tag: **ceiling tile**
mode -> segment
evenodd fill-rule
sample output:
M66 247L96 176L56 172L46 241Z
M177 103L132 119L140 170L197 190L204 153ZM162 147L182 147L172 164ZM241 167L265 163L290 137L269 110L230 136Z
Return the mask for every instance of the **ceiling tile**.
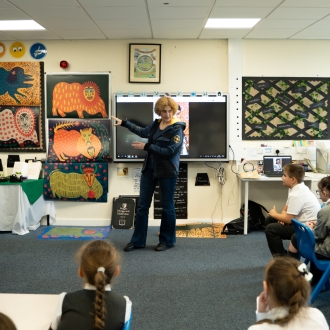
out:
M50 8L30 8L25 12L29 15L35 20L49 20L47 19L53 20L53 19L58 17L58 18L71 20L74 19L89 19L85 12L84 12L82 8L78 7L54 7Z
M164 5L165 0L147 0L148 6L149 8L154 7L200 7L205 6L210 7L214 4L214 0L184 0L166 1L170 3L168 5Z
M16 40L15 38L11 36L6 33L4 33L0 32L0 39L1 41L12 40Z
M269 19L265 19L265 20L259 23L255 28L256 29L276 29L280 28L282 29L291 28L295 28L300 29L305 28L315 23L317 21L315 20L279 20L281 19L275 20Z
M109 39L149 39L152 37L151 33L149 29L118 29L114 30L104 30L105 36Z
M198 28L202 29L205 25L205 21L202 19L159 19L157 20L152 20L151 22L153 29L157 28L172 29L177 28L179 29Z
M275 7L279 5L284 1L282 0L266 0L268 1L262 0L248 0L250 1L242 0L229 0L231 1L225 0L217 0L215 4L215 7L249 7L247 6L255 7Z
M329 30L319 29L307 29L300 32L293 36L293 38L302 38L300 37L307 38L313 38L326 39L330 39L330 35Z
M19 10L15 8L1 8L0 13L0 20L28 20L31 18L27 15L26 15Z
M299 32L299 29L254 29L244 38L247 39L287 39L289 38L298 32Z
M201 34L201 37L205 38L206 37L210 37L215 38L213 37L219 36L219 38L222 38L226 36L226 35L230 38L242 38L250 32L250 29L204 29Z
M281 8L282 7L306 7L314 8L319 7L323 8L321 7L327 8L325 7L330 7L330 1L328 0L286 0L281 4Z
M18 40L40 40L55 39L59 39L61 38L56 35L48 31L7 31L9 35L14 38Z
M63 7L77 7L79 6L75 0L55 0L57 1L51 0L10 0L10 2L14 5L19 7L23 9L33 9L44 8Z
M328 30L330 29L330 20L321 20L312 25L307 28L311 30L313 29L317 29L319 30L323 29ZM329 34L329 31L328 32Z
M82 6L87 7L103 7L101 6L108 7L112 6L117 7L145 7L145 1L143 0L79 0L79 2Z
M271 7L239 7L241 8L234 7L230 7L224 8L217 7L213 8L210 14L210 18L263 18L267 16L272 12L273 8Z
M147 20L136 20L138 19L133 20L129 20L125 19L126 20L115 19L117 20L99 20L95 21L95 22L99 28L103 30L118 29L140 29L138 30L146 29L150 30L149 23Z
M146 9L143 7L91 7L88 11L91 18L95 20L104 19L143 19L147 20L148 18Z
M166 39L197 39L200 33L200 29L154 29L153 32L154 38L159 39L157 38Z
M71 30L73 29L67 30L63 30L59 29L57 30L53 30L53 32L60 36L63 39L106 39L106 38L103 33L99 32L101 31L87 29L87 30L78 29L76 30Z
M268 17L268 18L273 19L320 19L330 14L330 8L285 8L281 7L274 10Z
M149 7L150 18L153 20L158 19L175 18L179 19L190 18L202 18L204 19L207 15L209 11L209 7L191 7L187 8L183 7L167 7L160 10L159 9L155 7L151 7L150 9Z
M87 29L97 29L97 26L90 20L81 20L83 19L71 20L53 19L51 20L39 20L38 23L49 30L57 29L59 30L82 29L86 30Z

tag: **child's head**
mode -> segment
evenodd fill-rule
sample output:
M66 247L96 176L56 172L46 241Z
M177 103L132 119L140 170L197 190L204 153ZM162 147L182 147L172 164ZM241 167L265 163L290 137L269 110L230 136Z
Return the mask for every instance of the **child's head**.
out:
M290 178L295 178L298 184L302 182L304 182L303 181L305 174L304 169L301 165L295 164L286 164L283 168L283 172Z
M6 315L2 313L0 313L0 330L17 330L16 326L15 325L11 319Z
M330 197L330 177L328 176L323 178L319 181L318 185L320 197L323 202L326 202Z
M96 281L100 276L105 278L106 284L109 284L112 278L118 271L118 265L119 263L117 253L114 247L109 243L105 241L101 240L95 240L83 245L78 252L78 258L80 266L80 269L83 273L83 275L87 282L92 285L95 285ZM104 273L97 270L101 267L105 268Z
M104 329L105 311L104 295L105 291L105 286L110 283L113 276L116 276L119 270L119 263L117 254L115 248L107 242L102 240L96 240L82 246L78 253L78 255L80 266L78 272L80 276L84 278L86 282L96 287L96 293L94 305L95 312L94 325L94 329Z
M306 305L310 295L310 284L306 279L303 272L299 271L298 268L300 265L299 261L293 258L287 257L278 257L271 260L266 267L265 271L264 282L265 292L269 299L274 305L273 307L285 306L289 307L289 313L287 317L281 319L277 319L275 323L283 325L287 323L298 313L300 309Z

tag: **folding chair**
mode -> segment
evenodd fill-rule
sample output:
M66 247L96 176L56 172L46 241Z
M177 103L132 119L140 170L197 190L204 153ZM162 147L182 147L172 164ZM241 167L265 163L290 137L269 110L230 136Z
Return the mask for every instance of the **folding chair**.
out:
M324 272L320 280L314 288L311 295L311 304L313 304L318 295L325 285L327 290L330 290L330 285L329 281L330 273L330 260L317 260L315 253L315 239L314 235L312 231L309 227L295 219L292 219L292 223L294 227L296 233L297 241L297 246L299 251L299 255L305 259L304 263L307 265L309 262L313 262L317 268Z

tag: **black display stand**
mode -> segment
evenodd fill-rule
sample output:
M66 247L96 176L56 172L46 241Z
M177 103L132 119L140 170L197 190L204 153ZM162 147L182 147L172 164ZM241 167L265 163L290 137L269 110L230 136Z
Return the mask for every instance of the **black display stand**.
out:
M135 208L135 199L133 198L114 198L113 201L112 217L111 222L112 228L117 229L130 229L134 228Z
M197 173L195 184L195 186L210 186L210 183L209 178L207 173Z

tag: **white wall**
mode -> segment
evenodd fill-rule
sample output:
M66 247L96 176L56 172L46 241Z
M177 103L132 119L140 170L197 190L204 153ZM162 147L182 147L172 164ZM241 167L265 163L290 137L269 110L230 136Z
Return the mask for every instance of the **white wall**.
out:
M326 40L236 40L230 48L227 40L149 40L133 41L137 43L162 43L162 53L161 84L128 84L128 46L131 41L127 40L85 41L52 41L43 41L47 48L48 53L44 60L46 72L70 72L111 71L112 83L112 92L120 91L124 92L183 91L230 91L230 102L236 102L234 85L229 86L240 70L241 76L275 76L330 77L330 68L326 54L330 52L330 42ZM232 164L224 164L227 177L227 183L222 187L213 176L213 170L202 163L188 165L188 221L228 221L238 216L238 182L231 170ZM111 217L112 199L120 194L134 194L132 177L124 181L116 177L117 164L109 164L109 203L90 203L56 202L57 216L57 224L82 224L101 225L109 223ZM251 184L251 199L262 202L268 209L275 204L280 209L285 201L287 190L280 186ZM239 137L230 142L235 152L235 159L249 156L248 149L252 146L259 146L260 142L244 142ZM211 180L211 187L194 187L197 172L207 172ZM234 55L240 66L239 70L228 71L229 59ZM266 141L274 147L289 146L291 141ZM237 129L237 113L242 111L235 111L231 116L231 129ZM59 66L60 60L67 60L70 65L69 70L63 71ZM14 61L8 52L0 61ZM35 155L21 153L21 159L34 158ZM7 153L1 153L0 157L5 165L7 157ZM28 53L20 60L33 61ZM132 176L132 169L138 165L128 164ZM25 42L27 49L35 42ZM153 212L151 207L150 219L153 219ZM151 221L152 225L160 221ZM236 171L236 163L232 168ZM5 45L10 47L10 41ZM315 157L311 153L310 158Z
M214 92L220 90L224 92L228 92L227 45L227 40L199 40L195 41L181 40L149 40L134 41L134 43L162 43L161 84L128 84L128 56L129 40L83 41L42 41L49 51L44 59L46 73L56 72L65 73L76 72L111 71L112 93L119 91L126 92L130 91L139 92L167 91L174 92L178 91L187 92L193 91L200 92L205 91ZM213 175L214 171L202 163L188 165L188 222L204 220L218 222L222 220L226 222L236 217L238 212L238 188L236 176L230 171L230 167L226 164L227 183L222 187ZM110 163L109 168L109 186L108 203L55 202L57 213L57 224L75 225L79 224L90 225L102 225L109 224L112 208L112 198L122 194L135 194L133 188L132 169L142 164L128 164L130 171L130 176L128 180L117 179L116 172L118 164ZM208 172L212 185L195 187L195 180L197 172ZM46 158L45 154L35 154L20 153L21 160L28 158ZM58 66L61 60L69 61L69 70L63 70ZM8 52L0 61L15 61ZM19 61L34 61L27 52ZM6 165L7 153L1 153L0 157ZM35 42L25 42L27 50ZM153 219L153 209L151 208L150 219ZM157 220L149 222L153 224L159 224ZM208 163L212 166L219 165L214 163ZM5 45L9 48L10 42ZM178 223L187 221L179 220Z

